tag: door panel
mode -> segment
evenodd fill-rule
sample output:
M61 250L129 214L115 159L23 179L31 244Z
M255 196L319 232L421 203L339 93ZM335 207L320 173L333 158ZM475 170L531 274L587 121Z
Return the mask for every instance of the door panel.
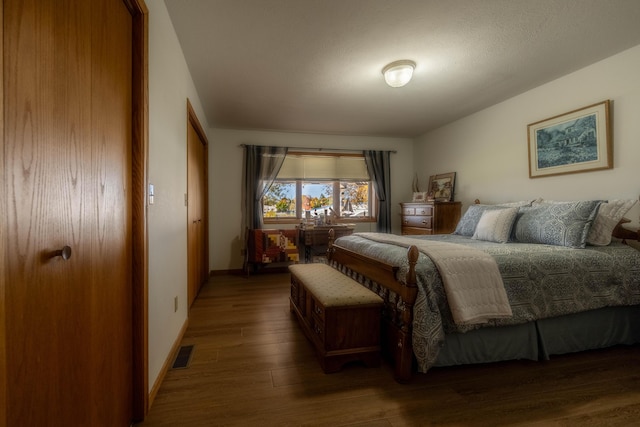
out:
M130 227L131 77L131 16L121 0L67 1L4 0L4 138L7 198L6 345L7 425L128 425L131 418L131 233ZM66 244L73 249L68 261L54 254Z
M9 198L8 217L8 234L7 341L8 420L23 420L32 426L44 421L44 417L65 417L87 388L87 379L82 376L89 359L88 347L84 344L89 338L87 302L90 288L83 285L87 274L89 241L85 228L87 207L83 201L87 185L85 178L91 159L91 147L84 144L90 137L88 109L84 107L83 94L90 90L89 67L90 43L76 36L70 27L75 26L79 32L89 31L90 7L76 7L72 14L69 7L56 8L53 3L37 5L34 1L4 1L5 32L4 63L16 65L5 70L5 143ZM60 399L56 385L66 381L79 385L69 391L68 399ZM71 246L73 253L69 262L50 255L65 245ZM64 47L74 49L74 56L56 55L56 51ZM40 415L31 410L43 402L51 402ZM79 419L87 419L86 408L78 408ZM76 353L78 364L66 353L71 347ZM67 331L75 331L72 340L63 339ZM56 77L61 74L68 77L61 81Z
M207 192L207 161L206 138L189 103L188 110L187 143L187 154L188 162L187 166L188 208L188 305L191 306L201 287L208 279L208 212L207 205L208 201Z

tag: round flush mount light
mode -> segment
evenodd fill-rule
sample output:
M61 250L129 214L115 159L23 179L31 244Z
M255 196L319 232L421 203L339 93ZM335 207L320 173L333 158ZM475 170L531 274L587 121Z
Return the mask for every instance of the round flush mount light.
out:
M406 85L411 80L416 64L414 61L408 60L398 60L387 65L383 68L382 73L384 75L385 81L390 87L401 87Z

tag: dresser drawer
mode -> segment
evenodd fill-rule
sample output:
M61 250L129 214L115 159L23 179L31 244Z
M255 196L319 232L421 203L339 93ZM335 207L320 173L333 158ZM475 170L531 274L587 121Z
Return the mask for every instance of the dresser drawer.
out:
M423 215L432 216L433 214L433 206L429 205L425 206L420 206L415 208L415 215Z
M411 215L415 215L415 208L413 207L404 207L402 210L402 215L406 215L404 216Z
M403 207L402 211L402 215L408 216L419 215L432 215L433 213L433 206L429 205L424 205L426 206L419 206Z
M430 229L432 228L432 216L405 216L402 220L402 225L409 227L418 227Z

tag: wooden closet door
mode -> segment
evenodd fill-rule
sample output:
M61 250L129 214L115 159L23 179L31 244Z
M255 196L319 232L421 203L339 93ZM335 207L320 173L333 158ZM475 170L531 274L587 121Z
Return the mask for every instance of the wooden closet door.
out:
M188 307L192 305L197 295L202 284L201 276L202 260L201 247L203 238L202 233L202 212L200 168L201 158L201 145L194 129L189 124L188 129L188 231Z
M53 425L123 426L130 424L132 395L131 275L131 69L132 21L129 11L121 0L5 0L3 5L4 119L4 176L6 192L5 298L6 346L6 425L44 426ZM71 250L66 261L59 251L67 245Z
M207 147L206 137L189 104L187 126L187 154L188 162L187 166L188 176L187 182L188 190L188 304L189 308L195 299L201 287L208 279L208 223L207 219L208 213L207 205L208 201L207 192Z

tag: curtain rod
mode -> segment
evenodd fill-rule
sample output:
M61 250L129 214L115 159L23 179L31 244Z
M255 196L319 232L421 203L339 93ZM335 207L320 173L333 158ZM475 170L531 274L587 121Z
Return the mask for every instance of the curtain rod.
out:
M329 148L323 148L303 147L296 147L280 146L292 150L312 150L334 152L349 152L354 153L364 151L364 150L351 149ZM395 154L398 151L394 150L376 150L379 151L388 151ZM245 147L250 144L243 144L238 145L241 147Z

